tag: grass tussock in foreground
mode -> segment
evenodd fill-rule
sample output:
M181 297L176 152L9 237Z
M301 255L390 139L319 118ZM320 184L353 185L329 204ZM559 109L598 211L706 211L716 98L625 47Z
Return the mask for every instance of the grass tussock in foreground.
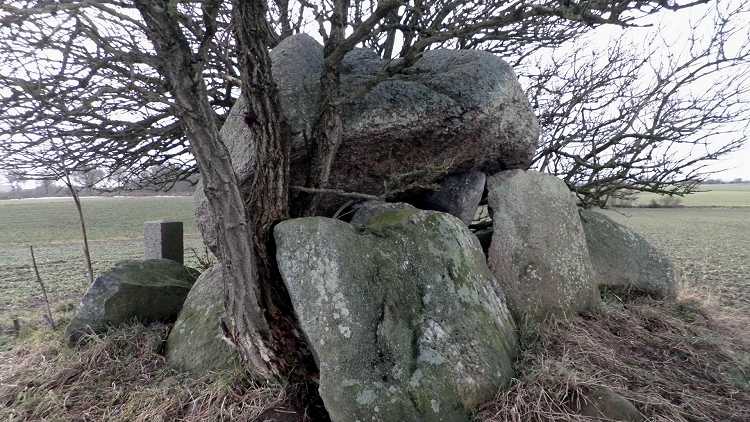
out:
M750 421L750 346L740 335L747 327L733 318L716 319L694 302L666 303L641 298L625 303L609 302L601 312L546 326L539 337L525 342L526 347L517 363L517 379L491 403L486 404L476 418L477 422L590 421L605 420L578 415L593 390L606 387L629 399L651 421ZM304 407L291 405L300 391L287 387L252 384L230 374L220 374L198 379L175 373L166 366L162 352L167 326L145 327L135 325L118 330L75 351L63 348L59 332L38 332L9 351L0 354L0 421L48 420L61 421L316 421L292 410Z
M496 401L485 406L478 418L481 422L600 421L605 419L580 415L581 409L591 404L592 393L605 389L613 391L630 400L649 421L750 421L750 344L742 334L747 329L743 322L733 316L716 317L696 301L686 300L675 303L666 303L640 297L622 304L614 298L609 300L601 312L545 326L539 337L530 341L517 363L517 379L513 380L510 389L498 396Z
M214 374L210 377L195 379L175 372L167 367L162 352L168 327L161 325L147 327L135 325L114 331L102 338L91 338L86 345L75 351L65 348L59 338L61 333L48 333L42 337L29 339L9 352L0 354L0 421L129 421L218 421L222 420L252 421L271 412L284 412L284 404L289 402L289 390L278 386L253 384L239 380L236 374Z

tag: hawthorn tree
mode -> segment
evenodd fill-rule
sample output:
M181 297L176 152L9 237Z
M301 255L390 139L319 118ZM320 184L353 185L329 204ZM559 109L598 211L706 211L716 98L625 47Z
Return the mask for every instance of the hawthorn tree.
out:
M600 26L636 27L647 16L707 4L709 0L671 1L564 2L547 0L471 1L331 0L327 1L207 0L202 1L150 0L19 0L0 5L0 50L0 102L7 112L0 119L0 140L12 142L20 133L34 140L51 130L50 137L76 139L76 148L97 154L112 174L131 176L140 169L170 162L176 178L200 171L217 230L229 317L224 325L248 367L262 377L315 378L315 366L306 348L271 253L270 232L275 223L289 216L289 135L271 73L269 50L286 36L305 31L313 32L325 45L318 118L311 132L306 191L294 193L303 197L301 214L315 215L320 193L325 190L342 137L341 108L348 95L364 95L378 83L408 71L426 50L439 47L481 49L505 56L525 78L546 134L536 162L539 167L562 176L583 197L602 192L595 187L632 178L633 170L642 169L643 178L623 187L652 186L656 190L670 185L653 183L654 179L690 166L660 168L643 160L650 140L664 147L700 132L701 124L683 125L684 119L707 103L694 102L694 107L679 106L679 87L696 78L711 78L710 69L728 69L733 62L747 75L746 54L718 57L713 53L727 50L730 30L718 34L699 59L676 57L672 68L653 73L666 79L637 93L642 72L654 65L648 54L633 62L612 52L613 64L554 56L551 62L532 66L534 59L554 48L570 44ZM245 115L257 164L243 184L233 170L228 153L218 134L223 120L237 95L244 95L251 111ZM340 62L355 47L369 47L388 60L373 80L353 94L339 91ZM617 161L604 165L600 162L606 154L625 154L628 171L607 175ZM734 80L735 91L713 95L736 102L743 95L741 78ZM725 16L728 22L737 22L746 10ZM713 117L712 124L730 122ZM732 150L731 146L703 158ZM620 81L632 80L620 90ZM710 112L721 117L720 107ZM697 74L693 65L706 70Z
M623 41L611 42L604 51L593 51L582 44L559 53L544 57L544 61L528 70L528 93L542 129L542 137L533 164L540 170L562 178L585 206L605 206L610 198L626 199L635 192L649 192L671 195L683 195L694 191L703 180L714 172L709 167L712 161L741 147L748 137L747 124L750 120L750 31L746 24L750 11L747 5L727 3L723 9L710 9L687 27L687 40L679 44L654 30L639 44Z

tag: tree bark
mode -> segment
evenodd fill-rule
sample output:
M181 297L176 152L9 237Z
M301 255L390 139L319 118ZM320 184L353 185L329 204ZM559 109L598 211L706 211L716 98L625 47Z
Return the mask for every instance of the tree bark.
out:
M306 187L313 191L327 191L332 166L343 138L343 124L341 114L341 96L339 90L340 64L346 54L367 37L386 16L404 3L400 0L382 0L377 3L377 7L369 17L355 26L352 33L347 37L346 31L351 0L333 0L333 12L330 19L331 28L330 33L324 44L324 67L320 82L321 96L318 119L313 129L312 138L308 146L308 156L310 160L307 174ZM303 204L303 215L316 215L320 199L320 194L314 194L303 200L294 202Z
M343 57L340 46L345 41L345 32L350 0L336 0L331 18L331 28L330 35L324 44L324 68L320 81L321 102L318 120L315 125L311 141L308 145L308 155L310 161L306 186L313 189L324 189L328 187L332 165L342 141L343 133L343 124L339 106L339 65ZM320 196L314 193L305 203L303 215L315 215L320 201Z
M205 83L202 76L203 65L201 57L194 57L187 41L178 24L179 18L175 3L167 0L136 0L136 5L146 24L148 37L154 45L162 66L160 70L170 83L170 90L173 95L202 175L205 192L211 212L217 224L217 235L225 283L225 290L228 295L237 295L233 302L245 304L242 308L234 307L229 323L228 332L236 345L243 361L259 378L273 378L278 374L272 363L275 357L273 351L266 345L272 333L263 311L254 250L253 234L246 217L245 206L226 146L221 141L215 115L208 101Z
M300 336L301 330L295 317L289 295L281 279L276 263L272 235L273 225L289 217L289 129L281 108L277 86L273 80L269 48L273 35L265 18L267 5L265 0L233 0L233 16L235 36L237 40L242 92L249 106L244 120L251 130L254 147L256 165L251 176L249 189L243 189L247 214L253 231L253 239L257 262L259 284L262 290L263 306L272 331L269 343L279 359L274 363L280 371L293 378L308 378L311 372L317 373L312 357L305 342ZM236 314L246 305L239 300L242 296L230 293L226 298L229 312ZM288 373L293 369L298 372L294 374Z
M246 141L255 143L256 166L249 185L241 188L231 162L229 152L220 138L216 116L210 105L202 73L206 47L216 28L219 0L206 0L203 4L205 35L197 54L193 54L187 41L179 26L179 17L175 2L167 0L136 0L136 6L146 22L147 33L161 61L160 71L168 81L202 176L209 207L217 226L217 238L225 283L225 299L229 320L224 322L228 336L233 340L246 367L261 379L290 378L292 370L314 370L314 363L298 333L290 302L276 269L270 237L273 224L288 215L288 145L277 93L272 79L267 44L269 31L265 19L265 2L261 0L235 1L233 13L240 52L243 87L250 108L245 118L254 135Z

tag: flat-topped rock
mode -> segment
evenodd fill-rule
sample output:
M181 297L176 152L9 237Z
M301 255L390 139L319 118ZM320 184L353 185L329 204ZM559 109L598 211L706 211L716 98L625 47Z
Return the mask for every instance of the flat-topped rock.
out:
M184 260L183 229L183 223L178 221L172 221L160 220L158 221L150 221L144 223L144 259L169 259L182 264Z
M102 332L111 327L134 321L145 323L156 322L171 322L175 320L197 276L197 272L171 260L161 259L139 261L135 260L118 262L113 268L97 277L85 294L80 303L77 313L67 328L65 335L70 344L75 344L84 334Z

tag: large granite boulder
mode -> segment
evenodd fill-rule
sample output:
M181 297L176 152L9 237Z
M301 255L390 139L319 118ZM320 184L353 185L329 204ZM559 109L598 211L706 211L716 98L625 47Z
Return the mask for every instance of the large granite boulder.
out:
M528 167L538 140L539 128L524 93L509 65L494 54L470 50L430 50L404 73L385 79L366 93L361 90L387 64L371 51L358 49L348 53L341 66L341 93L346 96L342 107L344 130L343 141L331 171L331 188L377 195L415 185L426 186L449 174L473 170L493 173L503 169ZM291 172L293 184L304 184L307 162L305 139L317 120L320 94L319 80L323 67L323 47L309 36L301 34L284 39L271 53L274 78L280 90L281 104L291 128ZM253 146L244 118L247 106L241 96L229 114L220 135L230 151L233 163L241 182L248 180L254 167ZM215 236L201 186L196 191L196 213L198 222L207 244L215 251ZM323 197L320 209L321 215L331 215L347 200L336 196Z
M231 370L239 367L239 358L237 353L223 338L223 333L220 322L225 313L224 300L224 285L221 266L215 265L203 273L194 284L170 333L167 342L167 360L171 367L181 370L191 372L197 375L203 375L211 371Z
M637 233L616 222L599 212L588 210L579 210L597 282L601 286L643 292L659 298L675 298L678 290L678 277L670 259Z
M75 316L68 326L65 335L71 345L76 343L82 335L104 331L109 327L133 321L139 321L143 323L157 322L170 322L175 320L198 274L194 271L172 260L159 259L138 261L134 260L119 262L110 270L97 277L83 297Z
M368 219L366 226L355 226L338 220L316 217L284 221L275 228L278 264L300 322L320 369L320 394L333 422L376 421L472 421L471 412L481 403L492 399L512 375L512 363L517 350L515 327L502 295L495 287L495 282L477 240L460 220L447 214L406 208L389 209Z
M493 219L493 233L488 255L489 265L508 297L510 307L519 325L535 325L551 315L575 314L593 307L600 302L585 237L576 205L571 193L563 181L555 177L534 171L513 170L499 173L487 179L488 203Z

